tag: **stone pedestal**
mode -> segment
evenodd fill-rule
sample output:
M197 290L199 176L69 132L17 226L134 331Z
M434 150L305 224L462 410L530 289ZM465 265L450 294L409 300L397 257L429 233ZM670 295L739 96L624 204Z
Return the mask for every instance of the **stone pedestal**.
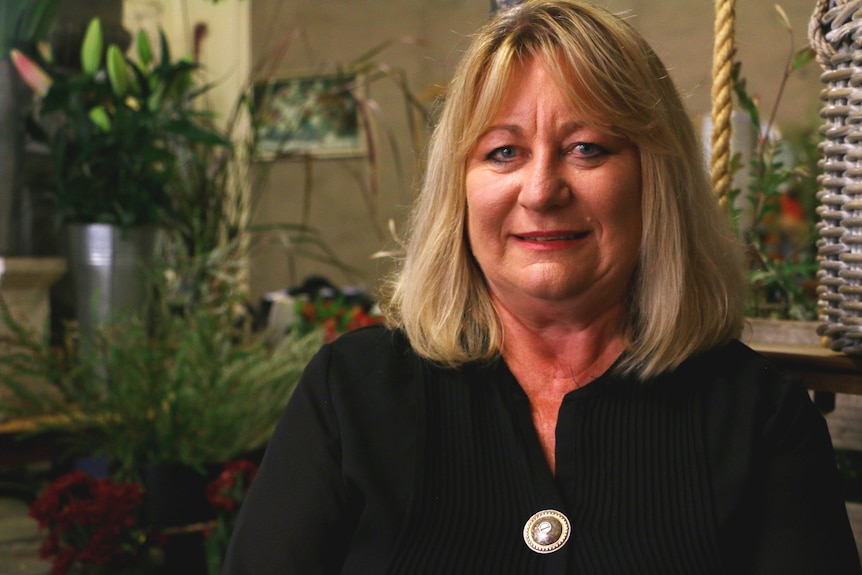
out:
M47 325L50 309L49 293L51 288L66 272L66 261L62 258L27 258L7 257L0 259L0 294L4 298L16 320L41 334ZM0 334L8 333L6 326L0 324Z
M0 294L8 306L11 314L16 321L35 335L42 336L48 327L50 312L50 289L66 272L66 261L61 258L0 258ZM9 328L4 322L0 322L0 355L8 351L8 344L3 343L2 338L11 334ZM9 402L11 392L0 386L0 402ZM33 386L46 385L31 377L26 383ZM0 413L0 421L4 417Z

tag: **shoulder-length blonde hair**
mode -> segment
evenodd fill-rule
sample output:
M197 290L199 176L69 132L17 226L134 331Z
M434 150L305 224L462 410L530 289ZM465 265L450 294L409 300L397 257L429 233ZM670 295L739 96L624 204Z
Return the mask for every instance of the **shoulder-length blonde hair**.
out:
M641 160L643 229L638 267L632 282L625 327L629 340L623 368L644 379L676 367L686 358L736 337L741 332L745 287L742 252L709 185L697 136L667 69L642 37L628 23L604 10L578 0L531 0L500 14L481 29L463 57L449 87L441 115L429 143L426 174L410 220L410 234L401 268L384 289L384 308L390 325L404 331L418 354L450 367L499 355L504 334L479 267L471 255L466 237L465 161L496 112L511 71L527 58L541 58L555 79L597 126L626 137L638 146Z

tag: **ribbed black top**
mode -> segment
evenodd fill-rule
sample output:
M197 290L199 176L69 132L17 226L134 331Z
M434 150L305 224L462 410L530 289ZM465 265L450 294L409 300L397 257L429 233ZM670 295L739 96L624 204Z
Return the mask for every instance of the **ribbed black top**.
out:
M612 371L565 397L559 413L556 437L556 476L547 467L531 418L528 399L504 362L453 370L436 367L417 357L401 337L378 327L350 333L323 348L307 369L271 441L259 473L242 508L223 573L230 575L691 575L724 573L734 575L858 575L862 573L840 490L827 428L802 386L786 378L761 357L737 342L688 361L676 371L642 384ZM533 551L522 541L523 526L532 515L546 508L563 512L571 522L571 537L560 550L543 556Z
M426 406L422 450L423 472L417 476L415 498L402 535L397 542L391 573L538 573L543 557L533 552L526 552L521 531L525 521L538 510L558 505L556 497L550 502L531 475L530 457L534 450L519 420L521 415L512 403L511 393L502 393L491 377L440 378L429 377L425 387Z
M557 474L551 477L532 424L528 399L503 363L490 370L472 369L459 378L427 376L425 388L426 406L423 445L424 472L416 481L416 498L395 551L391 573L636 573L661 575L718 573L720 564L703 446L701 414L692 394L674 388L672 383L647 386L606 375L592 390L570 394L562 404L557 429ZM550 508L564 512L572 522L572 536L562 551L542 556L528 549L522 540L522 526L533 513Z

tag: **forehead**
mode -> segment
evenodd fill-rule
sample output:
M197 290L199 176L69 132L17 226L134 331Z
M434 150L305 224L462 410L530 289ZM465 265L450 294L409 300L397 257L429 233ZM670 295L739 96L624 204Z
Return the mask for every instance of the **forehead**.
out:
M577 100L571 88L564 82L559 80L543 59L533 57L517 63L512 69L506 81L502 86L503 92L497 114L533 104L540 100L552 100L559 106L571 109L577 109Z
M582 122L593 127L607 127L608 115L597 109L590 96L591 90L579 84L578 75L563 57L551 58L542 53L511 60L506 66L491 64L489 73L479 90L474 120L480 134L502 116L531 112L538 101L545 103L552 102L557 109L564 110L568 114L582 118Z

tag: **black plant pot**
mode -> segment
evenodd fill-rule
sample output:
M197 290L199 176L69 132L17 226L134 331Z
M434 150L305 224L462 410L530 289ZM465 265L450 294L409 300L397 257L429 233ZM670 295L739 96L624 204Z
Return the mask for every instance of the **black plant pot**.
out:
M206 498L206 486L210 478L192 467L178 464L155 464L147 467L144 480L147 491L146 508L149 523L167 533L164 551L164 560L158 571L159 575L207 575L207 565L204 541L204 531L200 526L216 517Z

